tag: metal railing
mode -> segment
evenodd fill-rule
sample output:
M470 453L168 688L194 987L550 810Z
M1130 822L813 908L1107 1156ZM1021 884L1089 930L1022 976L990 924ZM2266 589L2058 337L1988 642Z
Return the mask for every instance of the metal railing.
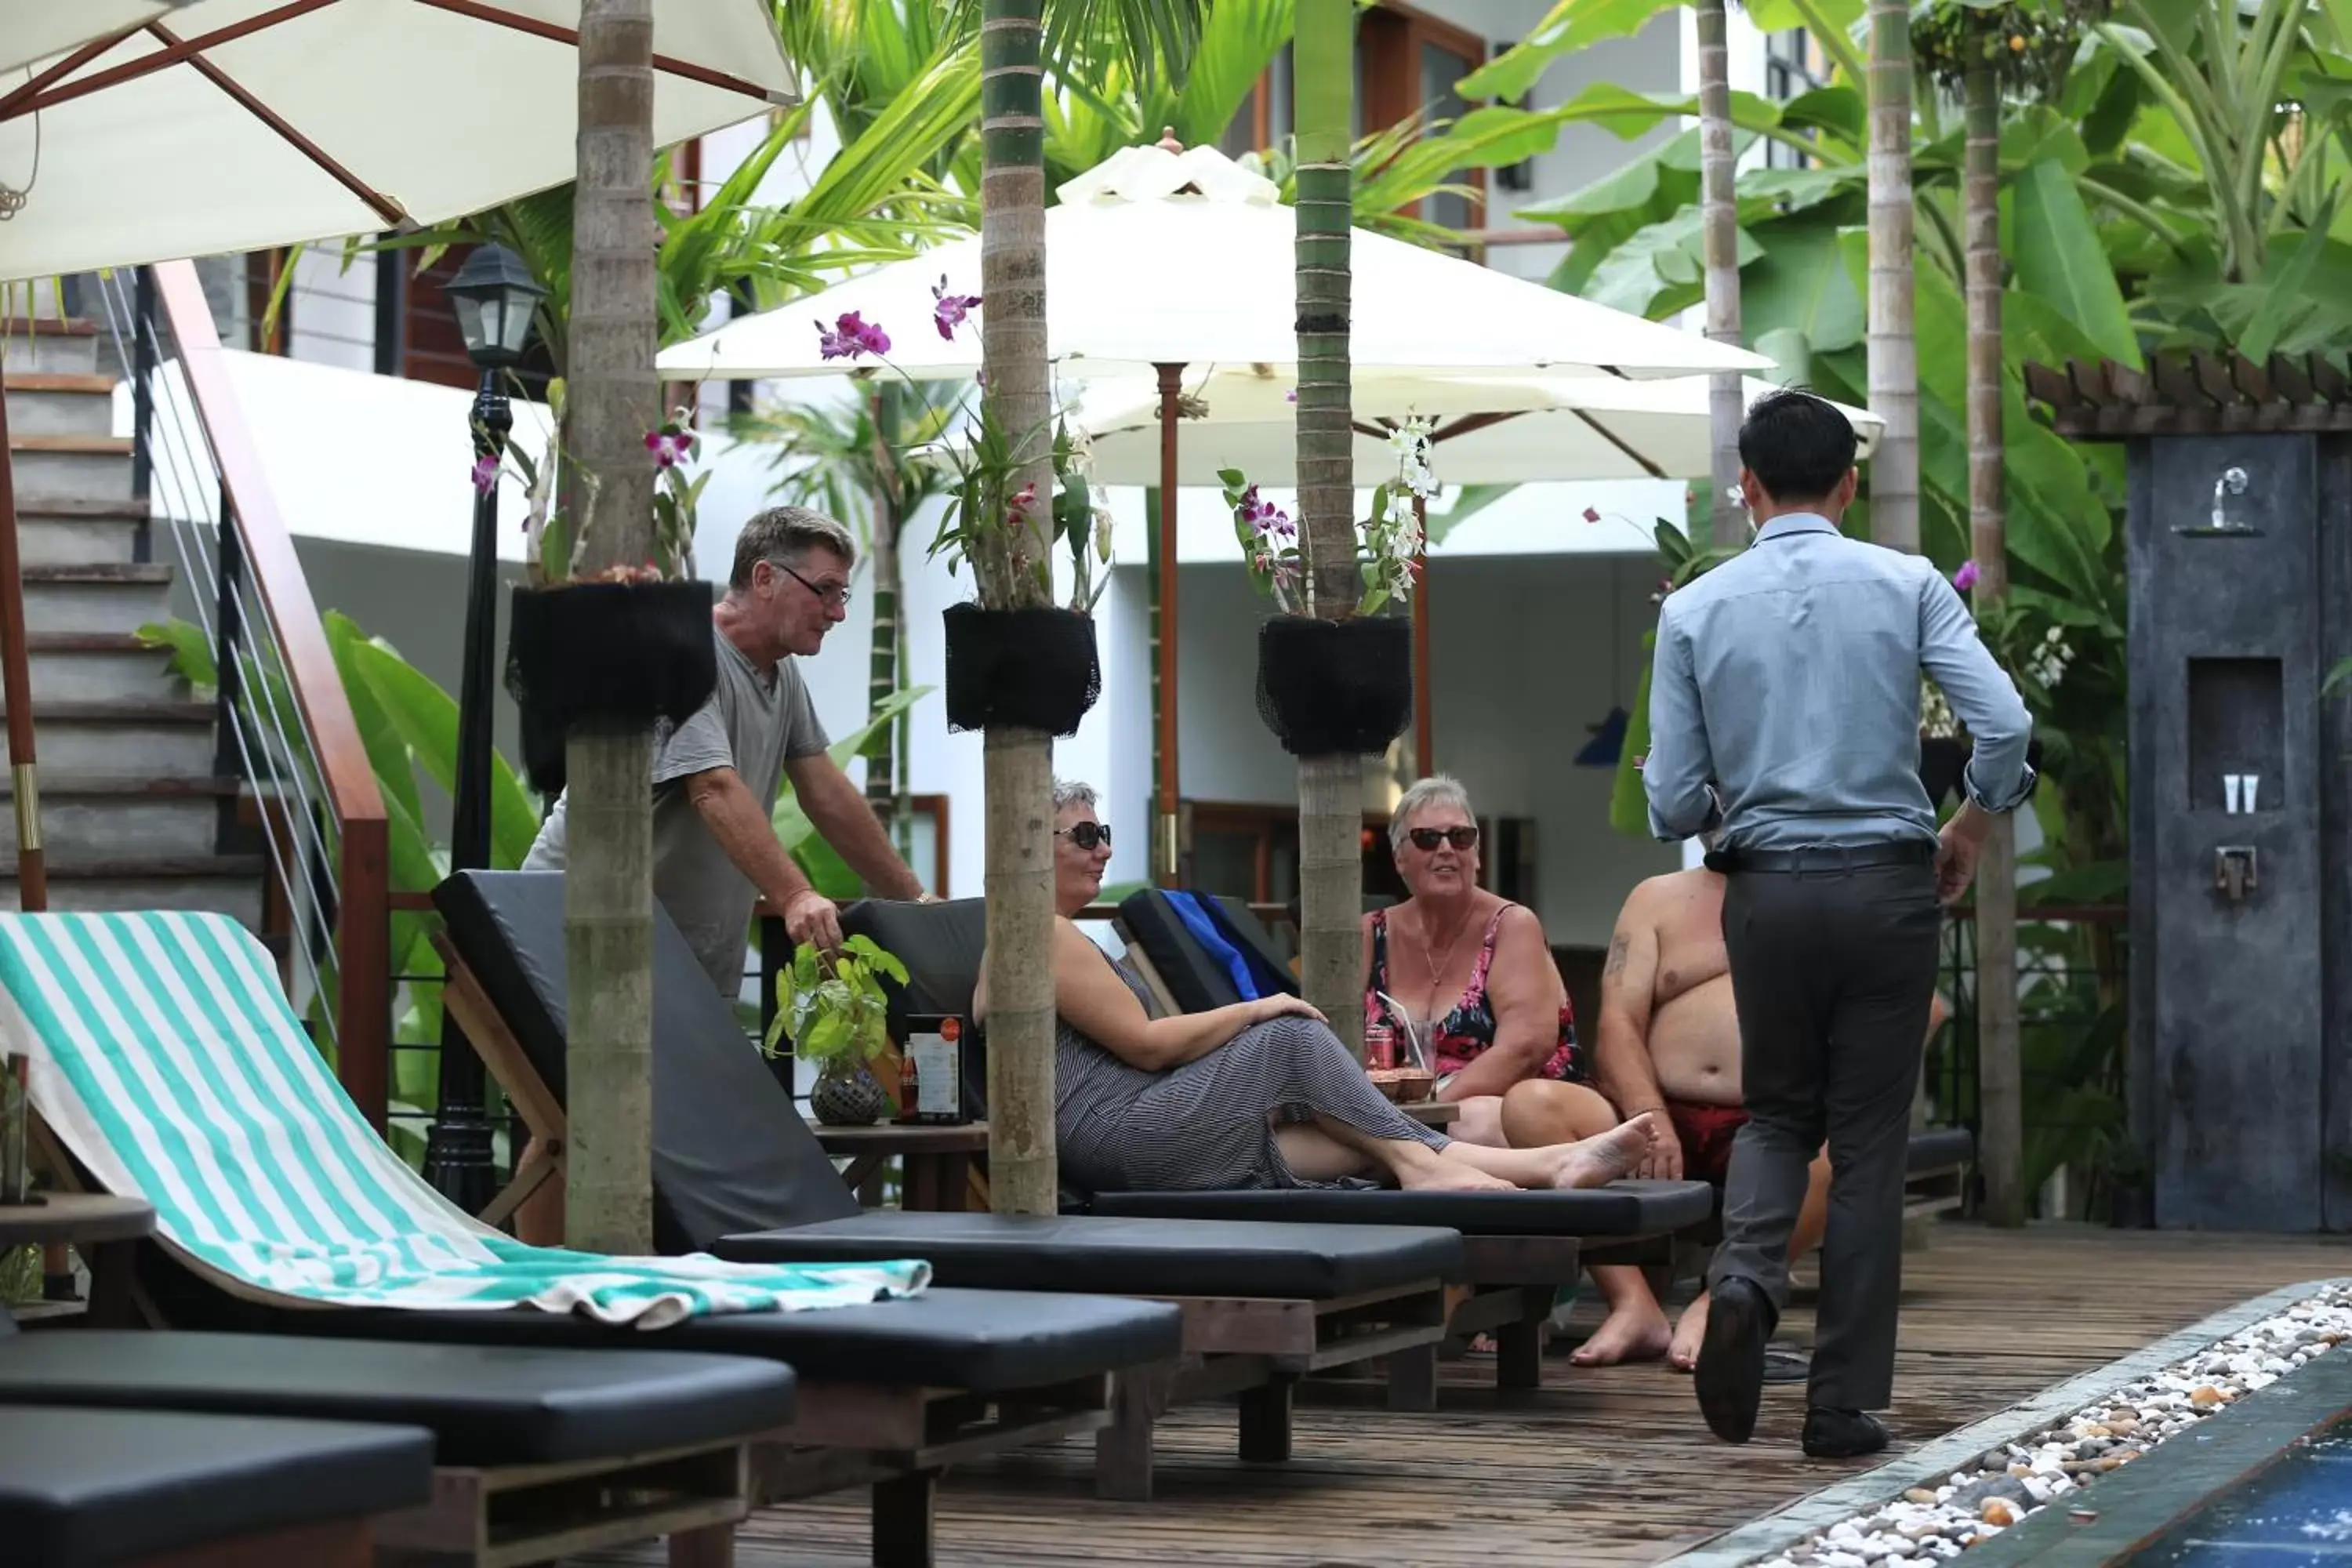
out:
M2122 905L2025 905L2018 910L2019 1000L2025 1174L2046 1217L2094 1217L2103 1204L2112 1162L2126 1142L2125 1078L2127 1067L2128 919ZM1974 908L1962 905L1946 922L1940 989L1951 1010L1950 1022L1930 1047L1928 1089L1932 1122L1965 1126L1981 1137ZM2044 1192L2050 1176L2063 1171L2063 1188Z
M135 485L151 515L140 536L140 560L161 559L178 568L212 659L216 691L215 773L240 780L258 810L269 905L282 921L281 976L347 1090L380 1131L385 1124L390 1015L387 828L384 804L289 531L275 504L194 263L179 261L80 279L82 304L110 331L115 362L131 384ZM231 842L244 830L226 811L221 834Z

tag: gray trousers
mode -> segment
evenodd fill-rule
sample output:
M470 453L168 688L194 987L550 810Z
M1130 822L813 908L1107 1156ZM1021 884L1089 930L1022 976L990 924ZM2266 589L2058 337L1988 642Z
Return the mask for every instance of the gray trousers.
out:
M1709 1271L1710 1282L1742 1277L1759 1286L1779 1309L1787 1301L1790 1239L1808 1186L1808 1167L1826 1142L1832 1174L1809 1404L1867 1411L1890 1404L1895 1349L1910 1110L1920 1068L1937 964L1941 916L1932 868L1924 863L1820 870L1733 870L1727 880L1722 918L1742 1043L1743 1099L1749 1119L1738 1131L1727 1174L1722 1242Z

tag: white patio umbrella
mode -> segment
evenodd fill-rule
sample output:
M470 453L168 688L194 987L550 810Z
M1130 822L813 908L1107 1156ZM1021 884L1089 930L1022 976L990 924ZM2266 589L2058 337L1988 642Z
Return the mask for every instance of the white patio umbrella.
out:
M23 195L23 205L0 229L0 279L18 279L434 224L572 179L576 132L578 0L194 0L160 17L137 0L97 0L95 14L129 28L101 33L79 0L47 0L59 16L41 23L58 47L14 86L0 85L0 183ZM656 65L654 140L664 146L756 115L790 98L791 81L766 0L654 0Z
M1491 382L1428 382L1409 376L1358 376L1353 390L1357 483L1366 488L1393 479L1397 459L1386 438L1396 419L1416 415L1432 418L1434 470L1448 484L1701 478L1711 470L1707 376L1629 381L1587 376L1502 379ZM1240 468L1255 482L1280 486L1296 484L1295 380L1267 372L1220 370L1199 383L1187 379L1176 483L1215 487L1220 468ZM1088 384L1071 423L1091 437L1094 476L1105 485L1154 485L1163 483L1160 393L1150 382L1125 378ZM1864 458L1874 449L1884 422L1867 410L1837 405L1855 427ZM1748 403L1777 388L1752 377L1743 384Z
M1291 364L1296 359L1296 219L1271 182L1205 145L1177 153L1156 145L1129 147L1062 186L1045 216L1048 353L1065 376L1147 373L1165 364ZM1769 369L1770 361L1454 257L1357 229L1352 234L1351 362L1360 367L1475 374L1537 371L1641 376ZM841 373L845 364L820 357L818 328L853 310L891 336L890 364L918 378L966 379L980 368L979 333L971 326L944 340L933 326L933 292L944 277L950 293L980 293L980 240L971 236L863 274L812 297L738 321L663 352L657 363L669 377L742 380Z
M110 37L122 30L160 16L194 0L7 0L0 5L0 70L12 70L91 39Z

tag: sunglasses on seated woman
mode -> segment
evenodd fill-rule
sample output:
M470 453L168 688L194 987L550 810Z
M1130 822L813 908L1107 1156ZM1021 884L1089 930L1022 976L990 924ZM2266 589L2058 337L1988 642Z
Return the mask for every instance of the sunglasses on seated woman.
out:
M1066 829L1055 829L1056 837L1066 836L1080 850L1090 852L1099 847L1108 847L1112 844L1112 830L1108 825L1097 822L1081 822Z
M1458 852L1465 852L1475 847L1479 839L1479 829L1475 826L1456 826L1449 828L1416 828L1410 830L1408 837L1416 847L1424 852L1434 852L1442 844L1448 844Z

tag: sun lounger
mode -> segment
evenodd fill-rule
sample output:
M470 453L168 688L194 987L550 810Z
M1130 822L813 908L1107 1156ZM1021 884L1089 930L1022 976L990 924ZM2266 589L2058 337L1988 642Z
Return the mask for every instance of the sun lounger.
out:
M1496 1340L1496 1383L1504 1388L1537 1387L1541 1378L1541 1337L1559 1288L1577 1280L1587 1247L1647 1242L1706 1220L1712 1207L1712 1191L1700 1183L1622 1182L1601 1190L1565 1193L1432 1193L1327 1189L1093 1194L1070 1200L1097 1216L1299 1223L1331 1227L1357 1225L1445 1226L1461 1232L1465 1253L1447 1324L1449 1338L1492 1332ZM923 905L866 900L843 912L844 930L866 934L898 955L910 970L907 1004L919 1011L970 1015L985 914L980 900ZM1428 1368L1397 1376L1402 1359L1391 1362L1391 1402L1416 1406L1433 1397L1433 1354ZM1171 913L1152 927L1175 963L1181 923ZM1223 911L1230 930L1247 942L1252 921L1244 910Z
M656 935L655 1152L656 1209L665 1244L763 1262L856 1262L918 1254L949 1287L1139 1295L1179 1303L1185 1321L1182 1366L1137 1371L1120 1380L1114 1422L1098 1441L1097 1483L1109 1496L1142 1497L1150 1486L1151 1419L1171 1401L1214 1393L1242 1396L1242 1455L1255 1460L1287 1457L1291 1384L1307 1372L1433 1348L1442 1334L1445 1281L1460 1271L1460 1238L1444 1228L1190 1224L860 1210L782 1087L744 1040L730 1008L709 987L684 941L664 917ZM463 872L435 894L447 921L448 1005L541 1138L562 1140L563 903L560 879L541 874Z
M933 1479L944 1463L1021 1443L1097 1429L1108 1422L1110 1374L1175 1358L1181 1315L1171 1307L1086 1296L1030 1297L946 1291L884 1300L921 1287L921 1265L749 1268L709 1258L617 1259L521 1247L457 1212L384 1148L340 1089L288 1010L266 956L245 931L217 916L157 915L0 917L0 1038L34 1057L34 1102L61 1149L51 1165L153 1205L162 1245L145 1255L138 1302L149 1319L212 1329L464 1344L734 1352L791 1366L800 1374L797 1414L754 1446L751 1493L762 1501L875 1480L877 1562L929 1562Z
M42 1568L114 1568L294 1563L309 1568L367 1568L372 1562L372 1516L424 1504L433 1491L432 1437L415 1427L91 1409L19 1407L0 1419L0 1561Z
M724 1537L748 1511L747 1439L789 1423L794 1415L792 1371L770 1362L668 1351L574 1352L379 1342L335 1342L280 1336L80 1329L0 1337L0 1427L16 1430L36 1418L19 1405L176 1412L228 1417L274 1416L421 1428L430 1436L434 1476L429 1496L377 1521L376 1544L487 1568L690 1532Z

